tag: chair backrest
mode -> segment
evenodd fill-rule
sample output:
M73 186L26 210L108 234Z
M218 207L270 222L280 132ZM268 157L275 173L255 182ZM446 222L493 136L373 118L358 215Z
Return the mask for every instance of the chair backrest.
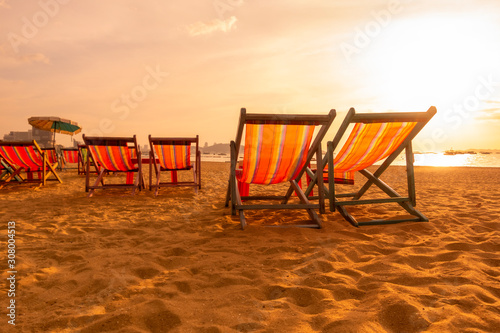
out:
M67 163L78 163L78 149L76 148L62 148L61 150L63 155L64 161Z
M436 108L432 107L426 112L384 113L357 113L352 108L347 115L336 136L333 143L333 149L336 148L350 124L355 124L346 141L334 159L334 175L337 182L352 183L354 178L354 172L364 169L382 160L395 153L399 154L433 116L436 112Z
M244 153L242 164L242 171L238 181L251 184L275 184L291 180L300 177L320 145L322 140L335 116L335 110L331 110L328 115L294 115L272 114L247 114L245 109L242 109L235 143L237 156L243 133L243 127L246 127ZM313 141L315 128L321 124L321 127Z
M85 162L87 161L88 154L88 150L86 146L87 145L81 144L79 145L78 146L78 150L80 154L80 157L84 163Z
M168 170L184 170L192 168L191 159L191 147L194 143L196 154L198 154L198 148L199 140L198 136L194 137L168 138L151 137L151 135L149 136L150 148L153 153L154 151L154 155L158 160L161 168Z
M16 165L31 170L35 171L42 167L43 163L43 153L35 140L27 142L0 142L0 155L11 165Z
M83 138L88 150L92 157L92 159L98 163L98 165L109 171L129 171L137 169L136 165L132 160L131 148L139 152L136 140L136 136L130 137L87 137L83 134Z
M58 162L57 153L55 148L42 148L42 151L46 152L47 154L48 159L49 163L53 164L57 162Z

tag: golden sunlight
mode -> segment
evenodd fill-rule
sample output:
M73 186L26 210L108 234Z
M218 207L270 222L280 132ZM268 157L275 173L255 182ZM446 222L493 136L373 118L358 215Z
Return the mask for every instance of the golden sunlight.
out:
M471 83L477 82L477 78L497 63L495 50L496 46L490 38L493 24L487 17L470 17L448 16L444 15L417 17L401 21L395 21L388 25L373 42L360 60L372 87L375 87L373 92L380 104L404 110L413 110L417 107L424 107L430 105L447 105L461 99L472 90Z

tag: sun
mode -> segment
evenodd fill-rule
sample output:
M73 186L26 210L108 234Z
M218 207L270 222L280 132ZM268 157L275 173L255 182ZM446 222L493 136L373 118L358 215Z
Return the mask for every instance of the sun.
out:
M461 99L464 95L473 92L478 76L498 67L498 37L494 38L496 31L495 24L484 15L447 15L441 14L416 17L391 22L372 42L359 61L365 72L367 82L370 86L375 97L381 105L408 111L431 105L447 105Z

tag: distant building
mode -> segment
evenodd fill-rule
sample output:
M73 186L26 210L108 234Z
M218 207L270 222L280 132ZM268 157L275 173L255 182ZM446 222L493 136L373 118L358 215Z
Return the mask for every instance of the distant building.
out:
M18 132L12 131L8 134L5 134L3 138L4 141L28 141L32 140L32 131L30 130L26 132Z
M53 137L54 133L48 131L40 130L36 128L33 127L32 132L32 139L37 141L36 142L42 147L52 147L53 145Z
M32 128L34 129L22 132L18 131L11 131L9 134L5 134L3 140L6 141L28 141L35 140L42 147L52 147L53 134L52 132L40 130L36 128Z

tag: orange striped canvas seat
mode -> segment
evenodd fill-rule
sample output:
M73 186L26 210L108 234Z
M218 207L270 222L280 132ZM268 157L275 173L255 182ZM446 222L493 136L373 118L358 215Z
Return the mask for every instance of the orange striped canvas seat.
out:
M124 172L137 170L137 165L132 162L132 155L129 146L112 146L92 145L88 145L88 149L99 165L105 169L112 172L117 172L122 171Z
M86 173L86 190L90 190L89 197L92 196L96 189L113 188L133 188L133 195L138 188L140 190L143 185L142 174L142 162L140 158L133 159L133 153L137 152L136 156L140 156L140 151L135 136L131 137L122 137L118 138L110 137L87 137L82 135L91 158L87 158L86 169L88 171L90 167L91 160L95 162L98 166L99 172L96 180L93 186L89 186L89 178L90 172ZM111 172L127 172L126 184L104 184L104 177ZM134 174L136 175L134 182ZM101 182L101 186L97 185Z
M340 151L335 157L334 162L334 177L336 183L354 184L354 175L356 171L362 170L386 158L394 152L410 134L417 122L395 122L391 123L356 123L346 142Z
M267 114L247 114L245 109L241 109L241 111L236 140L231 142L231 171L226 201L226 207L231 202L232 214L239 212L241 227L245 228L246 220L243 211L253 209L305 209L314 223L307 225L299 225L305 227L321 227L321 221L314 209L324 210L324 202L321 197L319 204L311 204L298 185L300 180L313 156L321 157L320 143L335 116L335 110L331 110L328 115L303 115ZM246 184L273 185L289 181L290 186L286 194L282 196L248 196ZM243 201L281 200L282 204L243 204ZM244 135L244 151L243 160L238 162L239 148ZM290 196L295 192L300 200L300 204L288 203Z
M191 155L191 142L185 141L178 142L169 142L169 144L154 145L155 153L159 161L161 167L166 170L186 170L192 168L190 159Z
M251 184L276 184L297 178L306 161L314 132L315 125L297 125L275 124L247 124L246 127L244 157L242 164L242 171L237 173L237 177L240 182Z
M426 217L415 208L416 202L413 162L412 140L436 113L435 107L431 107L427 112L358 113L352 108L348 113L335 136L333 141L327 143L328 148L326 156L322 160L317 170L322 170L323 177L319 177L317 173L312 176L312 180L306 191L307 196L310 192L314 184L321 178L328 183L328 189L323 187L325 193L329 199L331 212L338 210L345 219L355 226L371 224L384 224L408 221L427 221ZM357 205L380 204L395 203L400 205L406 213L405 217L395 217L359 222L348 212L346 207ZM401 195L379 178L404 150L406 154L407 195ZM366 181L358 191L350 193L339 193L340 185L337 189L336 184L354 184L354 176L356 172L365 177ZM351 126L351 131L343 145L334 158L334 153ZM381 163L374 172L367 169L377 162ZM373 184L378 193L366 194Z
M201 154L198 147L199 143L199 137L183 137L179 138L167 137L153 137L149 135L150 149L150 189L155 189L155 195L158 195L160 187L190 186L197 190L201 188ZM187 170L192 170L193 174L193 181L178 181L178 172ZM170 181L161 181L161 171L170 171ZM191 162L191 151L194 147L195 163ZM152 178L152 169L154 165L156 180L154 184Z
M49 180L56 180L62 183L62 181L57 174L55 170L57 166L57 158L52 163L49 158L48 153L43 151L34 140L29 142L0 142L0 156L5 160L7 164L15 168L14 172L7 178L6 182L8 182L14 178L18 178L23 170L26 174L25 182L34 182L45 186L45 182ZM38 180L33 180L33 174L35 171L38 175ZM49 179L49 175L53 175L55 179Z

